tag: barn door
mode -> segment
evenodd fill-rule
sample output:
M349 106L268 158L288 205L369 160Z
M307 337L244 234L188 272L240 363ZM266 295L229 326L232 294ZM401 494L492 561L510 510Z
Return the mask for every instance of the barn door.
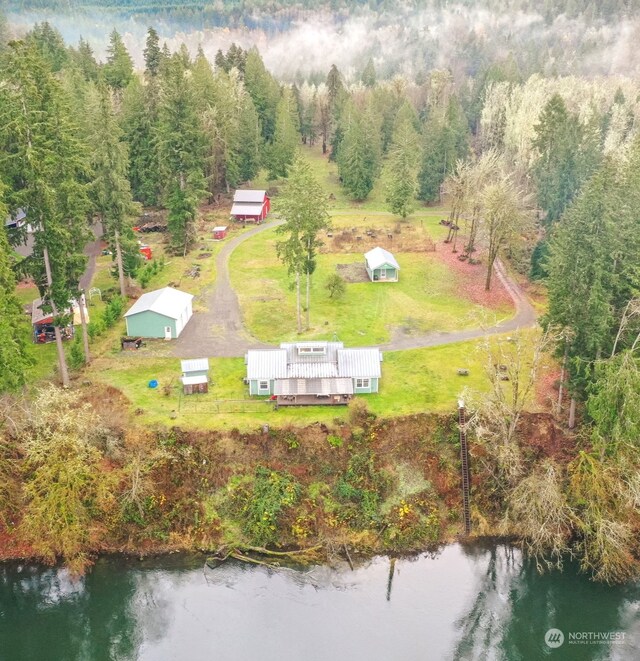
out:
M170 326L165 326L164 330L165 334L165 340L169 340L172 339L172 330Z

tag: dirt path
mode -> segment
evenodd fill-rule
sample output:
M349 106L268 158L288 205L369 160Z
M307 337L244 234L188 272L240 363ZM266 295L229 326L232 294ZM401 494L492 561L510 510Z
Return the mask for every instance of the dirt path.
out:
M485 328L480 328L449 332L435 332L419 335L407 335L397 328L389 344L380 345L381 350L401 350L436 346L465 341L533 326L536 324L536 313L521 287L507 274L503 264L497 259L494 268L496 274L511 297L516 308L515 316L499 322L492 326Z
M237 296L231 285L229 275L229 257L238 245L257 234L283 223L280 219L256 227L230 240L216 256L217 277L212 291L207 297L207 312L196 312L174 345L173 355L180 358L192 358L208 356L243 357L249 348L274 348L252 337L245 328ZM407 335L397 328L390 342L379 346L383 350L401 350L436 346L464 341L532 326L536 324L536 313L520 286L507 274L503 264L498 259L494 267L497 276L513 300L516 308L516 315L490 327L448 332L437 332L420 335ZM375 215L382 215L386 212L379 212Z
M210 356L233 357L243 356L249 348L265 348L269 347L250 335L244 326L237 296L231 285L229 275L229 257L238 245L257 234L281 224L284 221L276 220L256 227L228 241L216 257L216 280L212 290L206 297L206 312L194 312L194 314L175 344L173 354L180 358L193 358Z

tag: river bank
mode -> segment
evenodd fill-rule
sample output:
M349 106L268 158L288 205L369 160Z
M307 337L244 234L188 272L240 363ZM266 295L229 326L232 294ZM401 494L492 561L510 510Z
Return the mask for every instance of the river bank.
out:
M49 393L58 407L43 424L49 435L53 424L63 426L65 438L53 434L57 441L38 465L18 443L13 447L6 491L9 505L0 521L0 560L34 558L51 563L61 559L81 573L101 554L117 553L139 557L167 553L253 546L275 549L322 548L312 559L323 563L337 557L369 558L381 553L403 555L457 540L463 534L459 434L454 416L423 414L386 419L375 418L363 405L350 407L347 419L336 419L333 425L316 424L301 428L260 428L251 433L137 427L115 412L103 410L108 397L89 405L70 394ZM498 535L502 504L490 492L484 449L472 447L472 530L479 536ZM531 465L551 456L563 462L572 455L571 440L560 434L550 415L534 414L523 417L522 431ZM84 490L80 499L72 500L78 485ZM83 435L68 446L73 432Z

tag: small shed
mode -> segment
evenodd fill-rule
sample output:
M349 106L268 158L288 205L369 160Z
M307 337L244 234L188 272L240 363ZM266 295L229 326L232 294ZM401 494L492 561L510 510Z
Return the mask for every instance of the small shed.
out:
M240 189L235 191L231 215L236 221L253 222L257 224L263 222L270 210L270 199L267 195L265 190L254 190Z
M127 328L127 335L136 337L173 339L177 339L193 314L192 309L193 295L170 287L166 287L161 289L143 294L124 315Z
M182 374L181 381L183 385L183 391L185 395L189 395L197 393L208 393L208 388L209 378L208 374L209 370L209 363L207 358L200 359L182 360L181 363Z
M144 259L148 261L152 259L152 251L151 247L145 244L141 244L140 246L139 244L139 252L142 256Z
M399 274L400 266L392 254L388 251L380 247L377 247L365 253L365 266L371 282L397 282Z
M213 228L213 236L214 240L222 240L226 237L228 228L227 226L218 226Z

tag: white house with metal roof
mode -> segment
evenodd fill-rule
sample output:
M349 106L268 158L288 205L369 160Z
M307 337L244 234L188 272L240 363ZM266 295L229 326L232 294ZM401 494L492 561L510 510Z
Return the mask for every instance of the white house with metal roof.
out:
M394 256L388 251L380 247L377 247L365 253L365 266L371 282L394 282L398 281L400 267Z
M126 323L128 336L137 337L175 339L179 336L193 314L192 307L193 295L170 287L144 293L124 315Z
M347 404L353 395L378 392L381 370L382 354L378 348L355 348L345 349L342 342L317 342L282 343L279 349L249 350L245 358L250 395L272 396L277 399L278 405L334 405Z

